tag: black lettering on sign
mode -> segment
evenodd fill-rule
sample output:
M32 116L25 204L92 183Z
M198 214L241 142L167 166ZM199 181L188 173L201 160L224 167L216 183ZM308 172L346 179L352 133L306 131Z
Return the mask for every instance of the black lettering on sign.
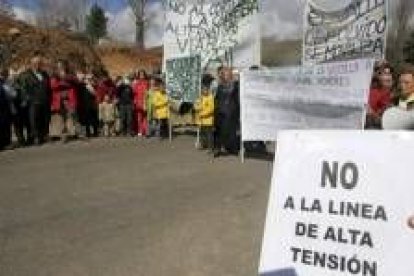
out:
M339 272L344 275L378 276L378 266L377 262L373 261L365 260L359 258L356 255L352 257L338 255L324 252L320 252L296 247L291 247L290 250L292 254L292 261L295 263L322 269L332 271L332 274L337 274L334 272Z
M258 0L235 0L227 1L215 0L211 1L201 0L194 1L180 0L164 0L164 6L169 15L170 21L166 21L166 33L172 34L181 54L202 54L202 65L206 66L210 63L222 58L226 58L226 53L231 49L237 46L239 42L238 38L240 22L245 18L257 12L259 8ZM181 18L184 15L188 15L188 21L181 23L173 18Z
M296 224L295 231L295 235L299 237L305 237L315 239L319 238L318 237L318 225L314 224L306 224L301 222L297 222Z
M306 19L306 26L304 32L304 43L305 61L320 62L355 59L365 57L382 58L384 54L385 38L388 20L386 10L385 0L355 0L341 10L332 11L323 9L319 6L314 5L309 1ZM323 54L319 54L315 49L324 49Z
M284 205L284 209L286 210L287 209L295 210L294 200L293 197L289 196L286 201Z
M329 185L330 187L335 189L338 188L338 181L340 181L342 188L347 190L351 190L355 188L358 182L359 178L359 173L356 164L349 162L346 163L339 168L339 162L334 162L331 164L325 160L322 164L321 183L321 187L325 188Z

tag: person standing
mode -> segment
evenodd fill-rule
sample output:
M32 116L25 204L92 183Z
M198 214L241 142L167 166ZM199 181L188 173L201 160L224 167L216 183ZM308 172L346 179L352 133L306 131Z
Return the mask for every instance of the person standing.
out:
M239 140L236 132L239 130L240 113L239 94L239 83L234 80L233 73L231 68L223 68L223 78L222 83L219 84L215 98L215 147L214 154L216 157L220 155L223 148L230 154L237 154L239 149Z
M399 80L401 92L400 98L398 103L396 107L389 108L384 112L382 120L382 125L384 129L389 130L410 130L414 129L414 68L410 65L404 65L401 70Z
M116 109L115 105L110 98L109 95L106 95L103 102L99 105L99 120L103 126L103 135L106 137L110 137L115 135L115 127L116 113Z
M382 127L381 123L382 119L382 116L386 109L392 105L392 98L393 76L393 71L391 66L387 63L383 63L376 66L374 74L373 83L370 91L368 108L366 124L366 128L371 129L381 129Z
M153 112L154 118L157 123L158 135L161 139L165 139L169 137L169 118L170 114L169 109L169 101L168 96L163 86L162 79L156 78L153 85L155 85L152 97Z
M144 70L140 70L137 74L137 79L133 82L134 102L135 119L138 136L146 136L148 131L148 127L145 109L145 97L147 92L149 88L149 84L146 72Z
M197 101L195 105L195 110L197 114L197 120L200 127L200 149L209 149L212 153L214 149L214 97L212 93L210 88L213 77L209 75L204 75L202 81L202 90L200 98Z
M96 98L96 92L95 88L96 86L96 82L91 74L82 75L84 74L78 74L79 83L78 92L78 116L80 124L83 126L85 134L87 138L94 137L98 136L99 123L98 116L98 108Z
M129 78L125 77L125 78L118 81L117 94L117 98L119 113L121 128L121 134L124 136L131 135L129 136L134 136L132 127L133 119L133 91L131 86L131 82Z
M41 57L36 57L31 60L31 67L27 71L23 73L22 80L22 88L28 96L28 103L29 119L30 131L28 137L28 144L30 145L34 144L38 145L42 144L46 141L48 133L50 112L50 107L51 91L49 77L47 73L43 69L43 63Z
M5 69L0 71L0 150L5 149L11 145L11 137L12 115L12 111L11 106L12 102L7 90L6 84L8 77L8 71Z
M103 100L105 96L105 95L109 95L112 100L116 96L117 88L116 86L117 82L114 83L110 77L109 76L107 72L103 72L103 75L99 80L96 85L95 92L96 102L98 106Z
M153 98L154 92L156 88L156 81L154 77L151 77L150 82L150 86L145 95L145 112L146 116L147 132L146 137L148 138L153 136L156 131L157 127L157 123L155 119L154 118Z
M400 74L400 86L402 94L398 106L402 109L407 111L411 111L414 110L414 67L406 65L402 70Z
M11 80L11 84L12 88L16 91L16 97L13 102L13 104L16 110L16 113L13 117L13 125L15 133L17 138L18 146L23 147L29 145L29 137L33 136L31 132L29 110L29 91L24 90L24 73L26 70L23 66L15 73Z
M58 65L57 73L53 75L50 81L52 90L52 101L51 105L52 117L51 124L52 136L61 137L62 141L67 142L69 138L75 138L77 135L77 113L78 91L79 82L74 75L70 74L68 67L61 62Z

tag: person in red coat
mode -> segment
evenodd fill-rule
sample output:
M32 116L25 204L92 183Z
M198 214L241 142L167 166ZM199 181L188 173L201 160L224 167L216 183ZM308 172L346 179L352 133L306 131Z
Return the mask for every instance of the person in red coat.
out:
M373 83L370 92L369 97L367 117L367 128L371 128L378 129L382 128L381 124L382 116L385 110L392 105L392 99L393 77L393 69L388 63L384 62L377 65L375 69Z
M97 105L98 105L103 102L104 99L107 94L110 98L112 101L116 96L116 86L115 84L107 74L102 78L102 79L98 81L96 88L96 97Z
M50 85L52 90L51 101L51 112L52 114L50 130L50 134L52 138L61 137L65 142L69 138L74 138L77 134L76 128L77 102L78 104L77 93L78 81L76 77L70 74L68 68L61 62L58 66L57 72L53 74L50 80Z
M146 106L145 101L146 94L149 88L149 83L146 72L144 70L140 70L137 75L133 83L134 103L134 107L136 127L137 132L139 136L146 136L148 131L148 126L146 113L145 106Z

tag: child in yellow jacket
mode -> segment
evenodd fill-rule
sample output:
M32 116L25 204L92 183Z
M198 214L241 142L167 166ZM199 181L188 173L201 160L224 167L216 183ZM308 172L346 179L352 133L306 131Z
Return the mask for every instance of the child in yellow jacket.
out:
M163 89L163 84L161 79L155 79L152 97L153 117L157 122L158 128L158 133L160 138L168 138L169 128L168 129L169 113L169 101L168 96L164 88Z
M203 77L202 84L202 90L200 98L196 101L195 108L197 118L197 122L200 128L200 143L201 149L208 149L213 151L214 145L214 98L213 94L210 89L212 79L209 75Z

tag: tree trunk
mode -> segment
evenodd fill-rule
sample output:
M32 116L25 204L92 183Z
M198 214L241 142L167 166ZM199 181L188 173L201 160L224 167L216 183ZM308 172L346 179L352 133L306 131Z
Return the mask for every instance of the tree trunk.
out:
M137 20L136 23L136 34L135 38L136 46L140 49L144 49L145 45L144 47L145 32L144 23L142 20Z

